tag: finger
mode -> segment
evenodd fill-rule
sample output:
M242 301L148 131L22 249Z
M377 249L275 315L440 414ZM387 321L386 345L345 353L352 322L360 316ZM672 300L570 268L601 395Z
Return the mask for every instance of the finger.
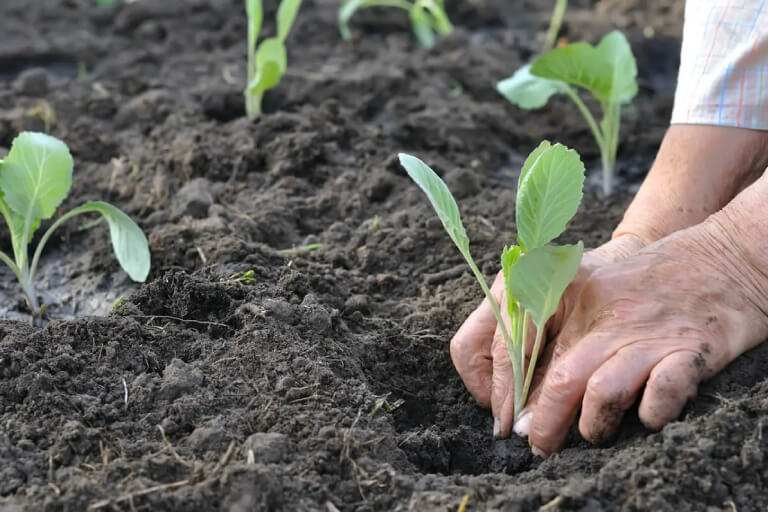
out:
M650 374L638 411L640 419L647 428L654 430L660 429L667 423L677 418L688 400L695 396L699 382L705 377L707 372L702 355L696 352L687 350L672 353L655 365Z
M497 323L488 299L484 299L462 325L452 339L450 345L450 352L453 363L468 390L482 407L487 407L491 406L491 393L492 367L491 346ZM498 301L503 295L503 279L497 276L491 291Z
M529 441L535 454L545 457L559 449L564 443L569 428L575 418L590 376L610 357L610 344L614 337L603 334L594 334L584 338L576 345L570 348L560 359L553 362L544 379L533 413L529 435ZM561 341L560 345L566 347L571 344Z
M585 439L595 444L604 442L611 438L620 424L625 412L635 401L651 370L665 356L641 344L621 349L600 367L588 380L582 405L579 429Z

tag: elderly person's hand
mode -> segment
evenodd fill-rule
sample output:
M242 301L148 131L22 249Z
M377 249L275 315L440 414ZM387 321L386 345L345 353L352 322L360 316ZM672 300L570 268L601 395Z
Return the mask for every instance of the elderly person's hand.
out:
M611 296L607 292L629 292L623 281L638 268L650 268L651 257L670 258L666 266L656 259L652 270L667 272L669 268L678 269L678 278L688 268L676 262L668 249L658 253L659 245L643 253L642 263L628 262L625 268L620 263L644 247L670 234L700 223L719 210L760 175L768 162L768 134L746 129L680 125L669 128L653 167L610 242L585 254L581 270L564 295L558 311L546 327L548 343L532 388L531 402L537 401L542 373L553 355L561 356L580 339L572 334L559 335L573 313L577 299L582 300L570 331L586 335L589 325L582 325L590 311L601 311L607 304L588 304ZM480 405L492 408L494 419L494 436L508 437L513 425L513 378L509 356L489 306L485 299L463 324L451 342L452 360L465 384ZM573 421L574 413L560 417L561 423L555 430L558 435L543 433L540 449L546 454L557 448L568 422ZM523 411L515 430L523 434L530 429L532 415L530 406ZM491 291L500 303L504 298L502 281L498 277ZM590 431L588 438L595 440L607 434L600 433L592 423L587 422ZM654 290L650 288L637 288L648 296L636 299L652 302ZM630 321L623 309L615 322ZM539 414L536 426L543 422L547 415ZM678 401L668 408L679 411ZM533 337L533 329L529 329L530 341ZM655 283L659 278L649 277ZM567 407L579 407L569 403ZM643 282L642 276L635 281ZM649 425L660 426L650 421Z
M679 415L687 400L695 395L699 382L713 375L742 353L765 340L768 334L768 259L764 253L756 263L748 256L752 248L767 244L752 239L759 234L742 231L728 215L718 214L704 223L672 235L643 249L625 260L596 269L583 285L576 305L556 339L551 343L542 368L544 376L533 392L528 407L533 416L524 422L530 428L529 441L535 454L546 456L561 448L569 428L580 410L579 429L585 439L598 444L613 435L624 413L642 393L638 413L641 421L650 429L658 429Z

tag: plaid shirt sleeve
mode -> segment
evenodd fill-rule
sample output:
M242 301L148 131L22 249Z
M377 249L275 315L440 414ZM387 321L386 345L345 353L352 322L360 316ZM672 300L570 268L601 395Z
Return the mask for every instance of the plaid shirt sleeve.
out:
M681 63L672 117L672 124L703 124L739 127L768 130L768 0L687 0L681 57Z

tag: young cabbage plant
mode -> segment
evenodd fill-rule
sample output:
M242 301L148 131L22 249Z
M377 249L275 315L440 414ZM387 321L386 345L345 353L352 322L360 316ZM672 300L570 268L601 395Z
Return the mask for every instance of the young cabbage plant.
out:
M437 35L447 35L452 31L453 27L445 11L444 0L346 0L339 9L338 18L339 30L344 40L349 40L351 36L349 22L355 12L362 8L379 7L390 7L402 9L408 13L411 23L413 32L422 47L430 48L434 45Z
M266 38L257 43L263 20L263 8L261 0L245 0L247 19L248 54L247 61L247 81L244 93L247 118L253 119L261 114L263 96L267 90L274 88L279 84L287 67L287 53L285 42L290 32L303 0L282 0L277 10L277 33L275 37Z
M423 162L414 156L400 154L400 161L409 175L426 194L448 234L468 264L490 304L505 341L514 372L514 413L516 419L526 402L538 356L541 349L546 323L555 313L565 289L575 276L580 265L583 251L583 244L557 246L548 244L563 232L567 224L576 212L581 201L584 178L584 167L577 153L559 144L552 145L545 140L529 156L525 162L519 178L516 204L517 244L503 248L501 260L507 303L506 313L510 318L509 329L503 320L499 304L495 300L483 275L471 256L468 237L460 217L458 206L447 186L438 175ZM527 369L525 365L525 346L531 321L535 325L536 331L532 354Z
M636 63L627 39L619 31L613 31L605 36L597 46L584 43L576 43L552 50L517 71L513 76L498 83L496 89L510 101L523 109L542 108L553 94L565 94L574 102L587 123L598 145L601 155L603 178L603 192L608 196L612 190L612 181L619 139L621 107L632 100L638 92ZM576 87L582 88L591 93L601 106L603 115L599 124L579 95Z
M89 202L73 209L59 217L43 234L30 261L28 248L42 221L53 217L57 209L69 193L72 182L73 160L68 148L62 141L43 133L23 132L14 139L9 153L0 163L0 211L10 231L13 258L0 250L0 260L7 265L18 280L27 303L34 317L40 316L44 311L39 302L35 288L35 279L41 253L54 231L69 219L81 214L93 212L101 214L108 224L113 248L118 261L127 274L135 281L142 282L147 278L150 266L150 256L147 239L141 229L123 212L110 204L99 201Z

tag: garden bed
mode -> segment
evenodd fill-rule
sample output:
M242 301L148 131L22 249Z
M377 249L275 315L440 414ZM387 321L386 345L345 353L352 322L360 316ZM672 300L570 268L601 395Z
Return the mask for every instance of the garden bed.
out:
M480 299L478 287L422 195L398 166L395 153L404 150L426 159L442 174L458 198L477 259L488 276L498 269L497 254L512 232L515 173L530 150L544 137L579 149L591 172L583 207L562 240L594 246L606 241L654 156L670 116L680 44L682 1L572 1L563 34L569 39L595 41L614 26L627 34L638 59L640 94L624 116L617 193L609 199L598 196L597 150L580 115L565 98L535 113L517 110L494 91L494 82L511 74L540 48L551 1L473 0L447 2L457 30L428 52L417 47L400 12L378 11L359 14L352 43L341 42L335 25L336 0L306 0L289 41L289 72L283 83L265 97L265 116L251 123L245 119L241 90L245 72L245 17L239 0L164 0L99 9L86 0L3 0L0 11L0 147L8 148L17 131L45 127L31 109L46 100L57 115L51 133L68 143L76 161L73 191L65 206L103 198L124 209L147 230L154 265L147 285L133 286L112 257L105 225L69 223L52 241L42 269L42 293L52 320L32 328L9 272L0 274L0 473L0 510L341 510L456 510L467 494L467 510L766 510L768 382L764 382L768 349L761 347L745 355L700 390L679 421L654 434L643 429L632 411L612 444L594 448L574 433L563 453L544 461L533 457L523 439L493 441L491 413L474 405L451 364L448 339ZM275 4L267 2L267 29L271 29ZM1 249L8 250L7 233L1 233Z

